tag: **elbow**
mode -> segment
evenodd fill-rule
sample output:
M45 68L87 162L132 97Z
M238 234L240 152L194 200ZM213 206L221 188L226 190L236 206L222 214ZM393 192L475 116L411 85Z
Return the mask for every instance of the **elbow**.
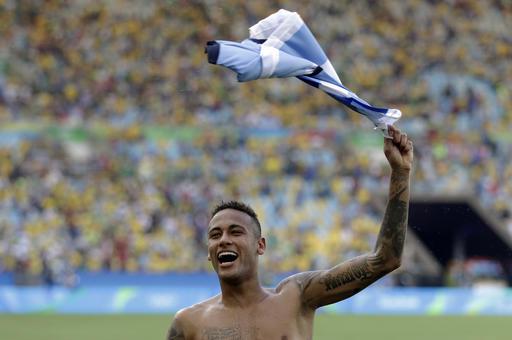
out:
M400 268L401 264L401 259L399 256L398 258L394 258L389 260L387 264L387 269L388 267L389 272L391 272L399 268Z
M402 262L401 256L396 256L393 254L388 253L390 252L379 251L379 250L374 254L374 258L379 259L379 270L385 274L389 273L397 269L401 266L401 260Z

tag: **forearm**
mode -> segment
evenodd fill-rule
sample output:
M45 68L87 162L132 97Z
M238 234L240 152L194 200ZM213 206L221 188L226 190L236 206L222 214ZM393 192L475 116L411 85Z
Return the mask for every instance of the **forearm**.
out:
M303 303L313 309L340 301L353 295L400 266L406 231L409 200L409 171L392 171L389 192L389 199L381 228L379 233L374 252L346 261L328 270L302 273L295 276L295 281L300 289Z
M384 152L392 169L389 192L389 198L385 214L374 251L351 260L343 262L328 270L302 273L294 277L301 292L301 298L305 306L311 309L340 301L355 294L388 273L400 266L404 244L407 225L409 201L409 179L413 161L413 144L404 133L392 126L388 126L388 131L392 139L384 139Z
M410 175L410 170L393 170L391 174L389 193L389 198L382 224L376 244L375 249L375 256L380 259L381 263L394 269L400 265L406 233L408 218L409 199Z

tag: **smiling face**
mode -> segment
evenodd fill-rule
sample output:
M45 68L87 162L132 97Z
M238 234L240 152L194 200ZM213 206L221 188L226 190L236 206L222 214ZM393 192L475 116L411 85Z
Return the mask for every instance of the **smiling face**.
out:
M257 275L258 256L263 254L265 250L265 239L261 237L257 236L257 226L250 216L243 212L233 209L226 209L220 211L214 215L209 224L208 235L208 258L211 262L220 279L232 283L238 283Z

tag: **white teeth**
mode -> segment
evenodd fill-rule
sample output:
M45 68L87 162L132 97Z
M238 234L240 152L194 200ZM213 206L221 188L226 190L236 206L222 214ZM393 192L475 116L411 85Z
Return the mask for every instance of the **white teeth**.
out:
M230 251L226 251L219 253L218 257L219 256L228 255L232 255L236 256L238 255L234 252Z
M219 253L217 258L221 264L224 263L231 262L235 261L238 257L238 255L236 252L232 251L223 251Z

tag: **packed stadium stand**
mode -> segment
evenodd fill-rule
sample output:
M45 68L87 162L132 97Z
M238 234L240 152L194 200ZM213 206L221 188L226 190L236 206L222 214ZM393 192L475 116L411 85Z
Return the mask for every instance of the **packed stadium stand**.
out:
M413 198L456 195L472 198L512 236L512 36L512 4L508 1L344 1L151 1L2 1L0 10L0 272L13 272L34 281L74 285L76 271L181 272L207 271L205 233L211 208L222 199L241 199L253 205L261 219L270 251L262 257L264 272L275 273L324 268L372 249L383 214L389 171L380 147L381 137L368 120L294 79L263 80L241 85L232 72L208 64L203 51L205 41L215 39L244 40L249 26L280 8L298 11L325 49L345 85L373 104L400 108L404 115L398 124L414 140L416 161L413 182ZM464 274L447 273L449 284L466 285Z

